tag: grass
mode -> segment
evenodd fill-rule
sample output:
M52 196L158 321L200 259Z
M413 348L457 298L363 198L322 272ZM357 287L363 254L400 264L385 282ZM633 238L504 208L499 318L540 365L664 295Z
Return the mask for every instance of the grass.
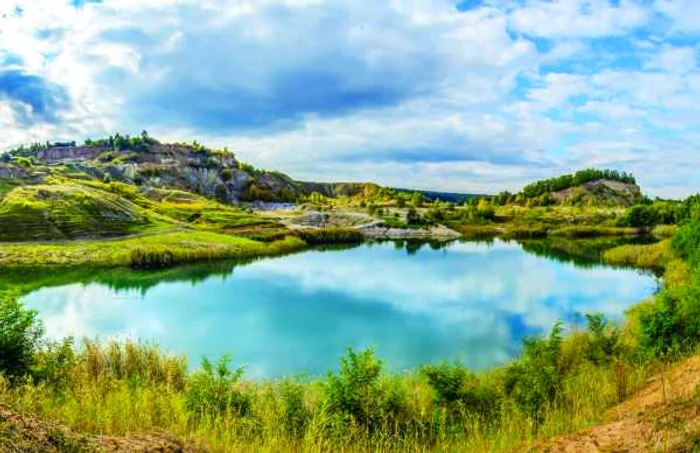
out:
M138 256L166 257L170 264L230 258L246 258L276 255L296 251L307 245L301 240L292 236L279 240L266 243L220 233L200 231L184 231L158 234L149 236L103 241L77 241L53 244L27 243L5 244L0 247L0 261L4 268L62 266L83 266L102 267L131 266L140 267Z
M571 239L584 239L602 237L636 236L642 233L638 228L618 227L614 225L615 220L623 211L618 208L592 207L571 207L565 206L528 208L515 206L506 206L496 208L495 218L490 221L483 220L477 221L465 219L444 221L447 226L461 233L464 237L476 239L500 236L507 239L545 239L551 237L559 237ZM660 228L658 232L667 234L671 231L670 227L666 230Z
M646 269L654 271L663 271L674 259L674 255L671 249L671 240L663 240L654 244L638 245L622 245L606 251L603 255L604 261L611 264L628 267Z
M386 374L371 351L349 352L342 360L339 371L325 377L310 379L289 378L275 381L250 381L225 359L216 363L204 363L202 368L189 373L185 358L165 354L155 345L130 342L101 344L87 341L71 350L62 363L51 368L53 384L31 380L18 386L0 385L0 404L20 412L31 413L62 424L87 435L131 435L163 430L212 451L504 451L519 448L534 441L588 426L600 420L605 408L618 402L641 385L650 370L610 364L595 366L581 357L587 348L583 334L566 339L562 348L565 359L573 362L561 383L558 398L543 406L536 422L514 397L504 392L504 369L475 375L458 365L443 364L398 375ZM445 391L442 383L451 382L458 386L451 392ZM479 401L493 405L485 416ZM50 357L39 355L39 367Z
M350 228L331 228L313 229L312 228L299 230L297 231L297 235L307 243L311 245L339 244L348 243L358 243L364 241L364 235L359 230Z
M577 225L554 229L550 233L551 236L559 236L574 239L609 236L636 236L640 234L640 230L635 228L621 227L589 226L585 226Z
M142 231L156 222L147 211L124 198L110 193L74 184L55 185L43 184L44 185L25 186L14 188L7 194L0 205L0 241L73 239L81 237L112 236L124 235Z

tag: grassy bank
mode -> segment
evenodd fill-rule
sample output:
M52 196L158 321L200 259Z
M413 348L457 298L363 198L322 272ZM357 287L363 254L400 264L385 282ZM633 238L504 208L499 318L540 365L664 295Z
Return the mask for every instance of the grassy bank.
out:
M645 230L636 228L593 225L549 226L543 223L533 223L523 224L507 221L500 223L464 224L457 222L447 222L448 226L461 234L468 239L479 239L493 237L502 237L506 239L543 239L554 237L573 239L582 239L612 237L630 237L648 234Z
M0 246L0 264L5 268L65 266L83 266L104 267L127 266L138 268L161 268L180 263L229 258L246 258L277 255L299 250L307 245L300 239L292 236L270 242L262 242L221 233L198 231L181 231L134 238L107 240L75 241L60 243L5 243Z

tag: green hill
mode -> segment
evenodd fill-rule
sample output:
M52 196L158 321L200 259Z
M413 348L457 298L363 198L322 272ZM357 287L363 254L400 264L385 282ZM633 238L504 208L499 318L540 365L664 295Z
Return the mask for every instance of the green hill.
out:
M65 184L57 185L41 184L16 187L7 193L0 204L0 241L70 239L93 236L97 237L124 235L140 231L154 222L147 211L122 197L111 193L75 184Z
M613 170L585 169L572 174L567 174L552 178L537 181L526 186L518 193L503 192L493 197L494 202L498 205L547 206L551 205L605 207L628 207L641 201L643 197L634 177L630 174Z

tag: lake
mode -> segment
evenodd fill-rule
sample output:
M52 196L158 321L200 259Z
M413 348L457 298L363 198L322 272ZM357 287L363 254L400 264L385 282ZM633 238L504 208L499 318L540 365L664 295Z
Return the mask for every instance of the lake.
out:
M335 369L346 348L373 347L390 370L398 371L446 359L458 359L477 370L506 362L519 354L523 337L547 332L558 318L571 326L582 325L582 313L599 312L618 320L626 308L652 294L658 286L655 277L647 273L603 266L589 260L569 261L529 252L517 243L497 240L490 243L454 242L443 246L408 243L370 243L350 248L317 250L245 263L222 262L150 272L115 270L90 272L75 270L13 276L18 281L32 281L23 300L28 306L38 309L49 337L133 338L157 342L170 352L185 354L194 367L204 355L213 358L230 351L236 364L245 366L247 377L266 378L300 374L319 375Z

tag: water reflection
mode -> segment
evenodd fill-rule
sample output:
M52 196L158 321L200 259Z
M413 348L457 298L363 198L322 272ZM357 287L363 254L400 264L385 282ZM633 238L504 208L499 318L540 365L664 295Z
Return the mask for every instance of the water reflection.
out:
M185 353L195 362L203 355L213 356L228 352L254 376L266 377L300 373L321 374L333 368L346 347L374 346L390 368L401 369L446 358L460 358L472 367L481 368L506 361L518 353L522 337L548 329L556 319L574 320L577 313L597 311L618 318L627 306L651 294L656 287L653 277L638 272L602 267L592 255L576 265L546 258L541 246L538 255L525 252L519 244L496 241L488 243L458 242L448 244L390 243L365 244L354 248L331 248L247 263L216 263L151 272L114 270L98 274L71 273L35 274L31 283L21 274L1 276L5 286L22 285L29 305L38 309L50 336L60 338L67 335L153 339L171 351Z

